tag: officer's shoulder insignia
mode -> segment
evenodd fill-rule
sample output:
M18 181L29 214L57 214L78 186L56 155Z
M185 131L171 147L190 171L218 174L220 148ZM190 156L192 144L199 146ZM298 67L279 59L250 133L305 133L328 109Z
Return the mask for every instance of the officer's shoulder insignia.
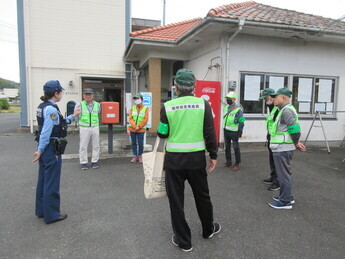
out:
M52 120L56 120L56 114L54 113L53 112L50 116L50 117Z

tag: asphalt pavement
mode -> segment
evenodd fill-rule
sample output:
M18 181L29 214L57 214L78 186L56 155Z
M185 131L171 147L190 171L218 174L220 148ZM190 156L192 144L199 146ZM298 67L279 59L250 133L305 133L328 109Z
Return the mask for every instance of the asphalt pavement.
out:
M234 172L228 169L219 167L209 175L209 187L214 209L214 219L222 225L222 232L207 241L201 237L201 228L190 187L186 182L185 205L185 213L192 232L194 250L187 254L180 250L171 243L172 232L167 198L145 200L143 193L144 176L141 164L130 164L129 151L119 152L112 157L101 160L101 168L81 172L77 159L70 158L63 161L61 185L61 211L68 214L68 219L48 226L34 215L36 185L38 165L31 162L36 145L30 133L15 133L19 123L19 115L0 114L0 209L0 258L327 258L345 258L345 165L341 162L345 155L344 148L333 147L330 155L324 149L313 145L306 153L296 152L292 161L293 181L293 192L296 202L292 210L274 210L267 205L278 192L267 191L267 186L261 180L269 176L268 155L263 144L254 145L242 144L242 162L240 171ZM78 134L69 136L69 155L77 152ZM129 140L122 132L114 136L120 140L122 146ZM224 164L224 151L219 151L218 165ZM150 137L147 141L152 144L154 138Z

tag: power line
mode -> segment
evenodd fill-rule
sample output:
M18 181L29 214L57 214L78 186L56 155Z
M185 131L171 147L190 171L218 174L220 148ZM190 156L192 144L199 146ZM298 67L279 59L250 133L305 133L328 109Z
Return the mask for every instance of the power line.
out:
M2 39L0 39L0 41L2 41L12 43L18 44L18 42L17 41L13 41Z

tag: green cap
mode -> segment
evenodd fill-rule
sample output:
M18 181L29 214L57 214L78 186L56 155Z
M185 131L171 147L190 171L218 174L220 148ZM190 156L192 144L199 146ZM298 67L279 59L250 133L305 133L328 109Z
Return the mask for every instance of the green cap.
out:
M175 78L175 82L179 85L184 86L193 86L195 82L195 77L192 71L188 70L183 68L184 69L179 69L176 74Z
M134 99L143 98L143 95L141 93L137 93L133 98Z
M225 97L226 98L232 98L236 99L237 97L236 93L234 91L230 91Z
M262 100L268 96L270 96L274 94L275 94L275 90L271 88L267 88L263 90L262 89L261 95L259 99L260 100Z
M288 97L291 97L292 93L292 91L291 91L287 88L280 88L280 90L279 88L275 94L271 94L271 96L284 95Z

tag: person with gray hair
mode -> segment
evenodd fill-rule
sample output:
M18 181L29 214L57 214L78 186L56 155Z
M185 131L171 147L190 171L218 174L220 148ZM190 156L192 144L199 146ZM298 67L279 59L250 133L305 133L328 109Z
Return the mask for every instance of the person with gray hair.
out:
M190 71L186 69L181 69L176 72L175 81L176 91L179 97L165 103L162 107L159 127L157 133L160 138L167 138L167 142L165 159L166 187L170 206L173 232L172 243L180 248L185 252L190 252L193 248L191 240L191 231L185 218L184 209L184 189L185 181L188 180L193 192L198 214L202 224L202 232L203 238L207 239L220 232L221 228L220 224L213 221L213 208L210 197L207 178L205 149L209 152L210 158L208 172L211 173L216 167L218 150L211 108L209 103L201 98L194 97L193 93L195 80L194 74Z

